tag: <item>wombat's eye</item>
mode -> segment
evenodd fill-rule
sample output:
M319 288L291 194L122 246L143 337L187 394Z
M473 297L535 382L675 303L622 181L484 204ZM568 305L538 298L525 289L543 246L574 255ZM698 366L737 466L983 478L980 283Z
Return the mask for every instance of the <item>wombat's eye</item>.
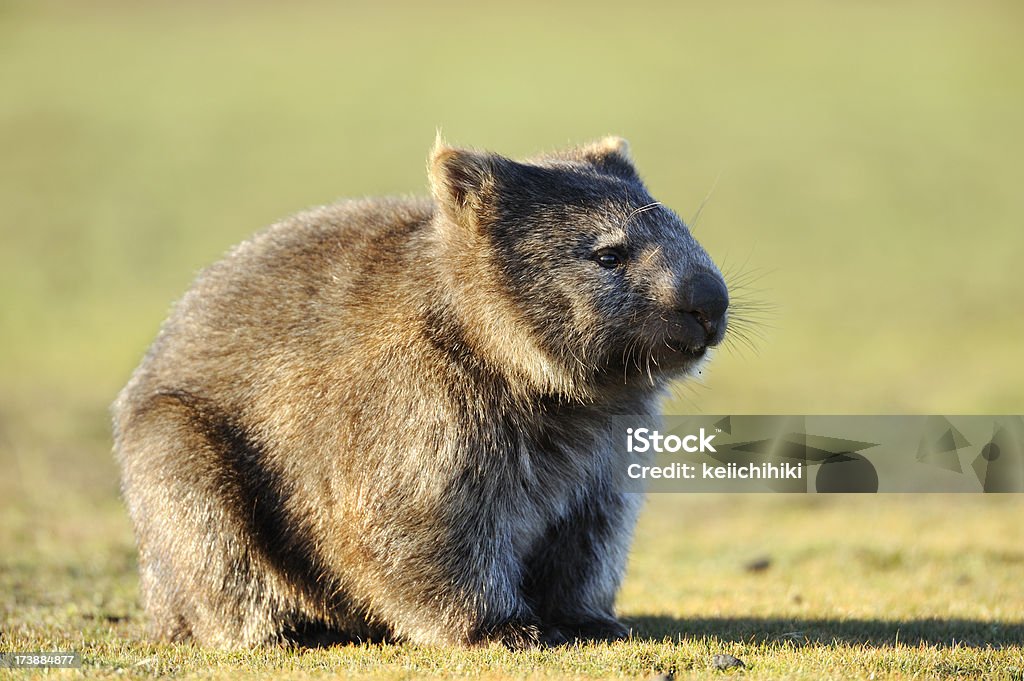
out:
M619 267L624 263L625 259L624 255L620 250L613 248L605 248L598 251L594 254L594 260L602 267L608 269L614 269Z

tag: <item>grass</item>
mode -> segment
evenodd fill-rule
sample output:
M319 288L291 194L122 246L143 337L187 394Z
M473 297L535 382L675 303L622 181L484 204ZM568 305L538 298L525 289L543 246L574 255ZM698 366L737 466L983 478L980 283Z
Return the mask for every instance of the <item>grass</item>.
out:
M453 650L402 645L336 647L327 650L215 652L188 645L156 645L146 640L143 617L136 600L136 566L128 525L116 503L105 502L72 518L41 506L17 522L5 517L3 544L21 549L5 556L0 577L4 634L0 650L71 649L82 651L89 676L205 678L325 677L343 674L366 678L644 677L668 671L681 678L708 674L714 654L729 653L744 661L748 678L921 678L948 677L1021 679L1024 674L1024 606L1019 578L1024 565L1024 533L1019 522L1024 505L1018 497L941 496L838 498L654 495L640 525L629 573L620 601L621 613L633 626L634 638L627 642L513 653L503 649ZM747 567L755 560L769 565L755 572Z
M614 132L628 138L653 195L689 217L715 187L694 232L730 274L736 298L773 306L751 350L736 342L718 355L704 384L682 388L670 411L717 413L1020 413L1024 404L1020 264L1024 259L1024 168L1022 8L1013 2L814 3L523 3L484 10L449 1L363 6L346 3L155 3L0 0L0 650L70 647L84 651L89 675L237 678L350 674L365 677L643 677L656 672L706 676L712 655L725 651L745 660L749 678L1024 678L1024 561L1020 498L944 497L794 498L747 496L657 496L643 516L620 606L636 632L631 642L514 654L499 649L455 651L399 646L223 653L147 643L138 602L134 551L111 457L106 408L196 270L257 228L300 208L346 196L425 192L424 158L439 125L450 140L521 156ZM768 569L749 573L744 564L769 557Z

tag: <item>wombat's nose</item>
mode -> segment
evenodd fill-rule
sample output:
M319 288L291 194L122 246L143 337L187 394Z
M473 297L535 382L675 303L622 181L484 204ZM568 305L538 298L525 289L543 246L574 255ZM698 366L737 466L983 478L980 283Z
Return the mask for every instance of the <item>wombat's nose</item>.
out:
M692 315L705 331L707 345L714 345L721 341L724 331L724 320L729 302L728 291L720 276L702 270L694 276L684 285L681 310L685 313Z

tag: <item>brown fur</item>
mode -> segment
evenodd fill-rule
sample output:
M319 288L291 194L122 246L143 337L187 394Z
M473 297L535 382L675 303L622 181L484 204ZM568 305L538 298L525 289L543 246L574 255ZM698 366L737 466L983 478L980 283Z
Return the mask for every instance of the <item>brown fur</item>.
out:
M612 611L641 498L623 491L624 462L608 419L618 413L654 416L666 383L690 370L725 331L724 300L712 314L691 282L720 282L720 274L676 215L654 203L638 178L623 140L613 139L520 163L496 155L451 148L438 141L429 166L433 199L348 201L301 213L254 236L202 273L166 321L153 345L114 405L115 450L123 472L123 492L136 530L144 603L158 637L224 647L384 638L436 644L473 644L498 641L514 647L579 638L615 638L625 634ZM595 260L609 247L624 256L621 267Z

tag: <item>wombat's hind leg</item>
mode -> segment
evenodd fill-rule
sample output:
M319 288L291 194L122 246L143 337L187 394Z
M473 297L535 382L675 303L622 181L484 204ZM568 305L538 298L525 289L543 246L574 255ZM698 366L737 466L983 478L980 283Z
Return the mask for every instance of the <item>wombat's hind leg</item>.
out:
M153 637L157 640L173 643L187 640L192 638L192 631L188 622L182 614L182 608L172 600L174 595L167 589L160 589L150 576L151 572L145 565L142 571L141 586L142 597L149 622L148 628Z
M135 527L139 551L143 600L155 633L164 640L179 640L192 636L204 645L226 648L248 647L282 640L280 616L287 599L273 570L251 538L252 532L235 508L246 502L235 463L239 457L254 457L254 451L239 451L241 439L222 436L228 431L216 413L186 393L157 393L120 416L117 448L123 469L123 492Z

